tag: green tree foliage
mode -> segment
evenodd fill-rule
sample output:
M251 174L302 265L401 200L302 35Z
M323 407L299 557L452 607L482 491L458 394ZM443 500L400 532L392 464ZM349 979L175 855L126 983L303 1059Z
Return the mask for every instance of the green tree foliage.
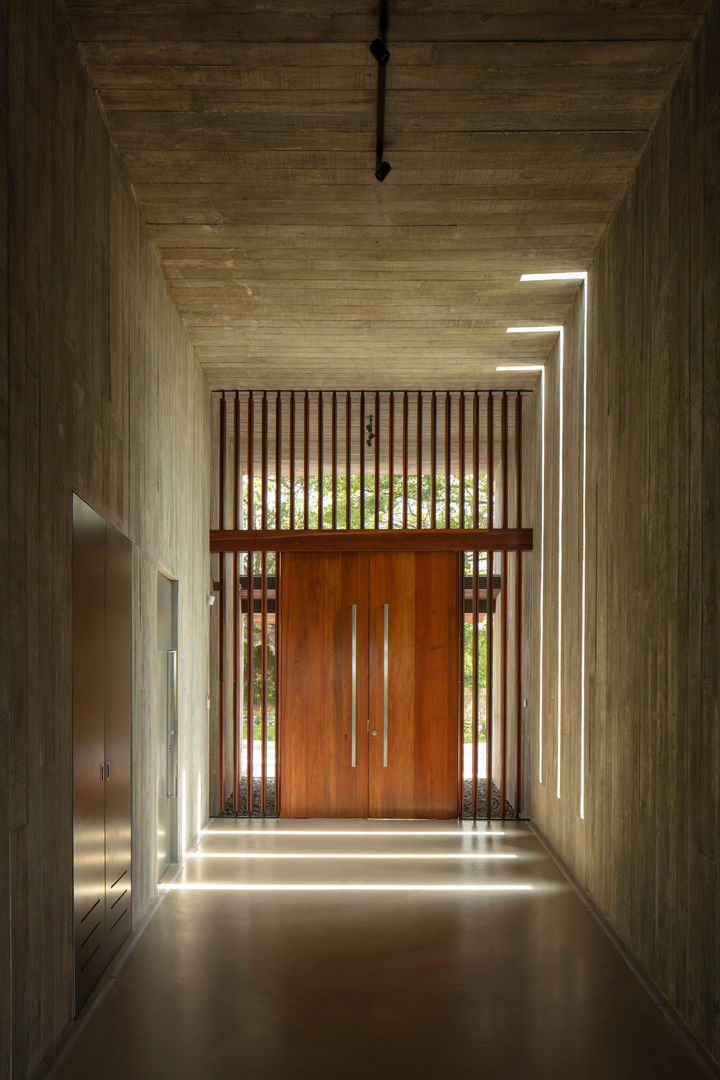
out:
M376 489L374 474L365 475L364 488L359 475L338 478L336 497L336 528L346 528L349 503L349 522L352 529L375 527L376 493L379 528L390 528L391 508L393 528L403 528L404 493L402 476L394 476L391 484L388 474L380 475ZM280 522L277 521L277 490L274 478L268 478L266 489L266 523L268 528L291 528L291 500L293 525L297 530L305 527L305 501L307 497L307 528L333 528L332 500L333 492L332 476L308 476L307 486L302 477L296 477L292 488L288 477L281 479ZM444 474L435 478L435 527L475 527L475 494L472 475L464 478L464 521L460 520L460 479L451 475L448 483ZM410 475L407 480L407 527L412 528L432 528L432 475L424 474L419 478ZM260 622L256 615L253 630L253 686L254 736L260 737L258 718L262 705L262 647ZM269 737L274 737L274 719L276 692L275 625L267 623L267 696ZM472 623L465 623L463 646L463 683L465 694L465 742L471 739L467 704L472 692L473 655ZM260 477L254 476L252 488L253 494L251 520L248 516L248 490L246 478L243 483L242 514L251 527L258 528L262 525L262 485ZM478 627L478 685L481 690L486 686L486 625ZM478 478L477 528L487 527L487 477L481 474ZM275 556L267 555L267 574L276 573ZM254 574L260 574L260 555L252 557ZM480 718L480 738L485 738L485 716ZM471 559L466 557L465 574L472 573ZM485 574L485 560L481 555L480 572ZM370 467L375 460L368 454Z

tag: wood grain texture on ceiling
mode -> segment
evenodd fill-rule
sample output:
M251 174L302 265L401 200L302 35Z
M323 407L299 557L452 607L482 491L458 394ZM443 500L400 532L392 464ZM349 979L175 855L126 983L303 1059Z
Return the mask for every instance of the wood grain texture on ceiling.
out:
M553 339L505 334L506 326L561 322L578 292L577 282L519 283L520 273L586 270L634 171L706 5L704 0L482 0L389 0L385 157L393 170L382 185L374 178L377 67L367 47L378 31L376 0L156 0L66 0L68 14L107 122L200 362L213 388L395 387L473 388L515 384L515 377L495 373L496 364L543 362Z

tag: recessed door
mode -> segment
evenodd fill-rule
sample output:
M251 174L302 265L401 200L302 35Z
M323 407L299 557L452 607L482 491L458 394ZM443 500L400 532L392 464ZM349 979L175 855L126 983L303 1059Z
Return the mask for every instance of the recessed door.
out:
M178 739L178 634L177 629L178 583L157 572L157 625L158 643L157 666L156 729L157 794L157 851L156 872L158 882L170 865L178 862L178 810L177 801Z
M456 554L410 553L342 555L290 554L283 556L281 594L281 721L280 747L281 814L288 817L358 816L389 817L455 817L458 811L458 574Z

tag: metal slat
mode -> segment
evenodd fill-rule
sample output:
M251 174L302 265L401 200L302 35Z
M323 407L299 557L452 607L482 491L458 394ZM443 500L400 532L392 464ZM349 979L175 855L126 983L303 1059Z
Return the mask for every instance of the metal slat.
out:
M360 401L359 434L360 438L360 528L365 529L365 394L361 391Z
M281 796L281 748L280 743L281 711L281 699L280 690L282 674L281 669L281 612L282 598L281 579L282 567L280 554L275 552L275 653L275 774L274 778L275 786L275 794L274 813L277 818L280 814Z
M323 428L323 421L324 401L322 392L318 392L317 405L317 425L318 487L318 529L322 530L324 528L323 515L324 504L323 481L323 439L324 435Z
M437 498L437 395L435 391L432 391L431 402L431 460L430 464L431 472L431 528L435 529L437 524L436 520Z
M224 810L224 679L225 645L225 553L219 553L219 616L218 639L218 748L218 813L222 814Z
M404 390L403 397L403 429L402 464L403 473L402 480L403 505L402 516L402 525L403 529L408 529L408 511L407 507L408 497L408 437L409 407L408 392Z
M478 625L479 617L479 556L477 551L472 554L472 664L472 811L473 819L477 819L478 805L478 784L477 780L478 772L479 712L479 659L478 655L479 641Z
M447 391L445 401L445 516L445 529L451 528L451 434L452 412L452 405L450 392Z
M239 607L239 553L234 553L232 561L233 588L232 597L232 681L233 685L232 698L232 801L233 813L237 813L240 776L238 738L239 713L238 659ZM237 390L234 395L233 434L233 518L236 523L236 528L240 528L240 398Z
M479 394L476 390L473 395L473 528L478 529L480 516L480 489L479 482L480 478L479 459L480 432L479 413Z
M247 408L248 412L247 429L247 464L248 486L247 502L248 504L248 522L247 527L252 530L255 526L254 515L254 405L253 392L249 390Z
M219 554L219 607L218 648L219 657L218 704L218 735L219 739L218 754L218 811L221 815L224 810L224 675L225 649L224 635L225 627L225 591L224 572L225 555ZM220 402L219 423L219 448L218 513L220 528L224 527L225 448L226 433L225 396L223 392Z
M394 393L391 391L388 398L388 529L394 529L393 513L394 493Z
M275 424L275 468L276 488L275 527L279 530L282 526L282 440L281 436L282 424L282 402L280 393L276 393Z
M377 530L380 526L380 445L380 394L376 390L375 395L375 433L374 448L375 452L374 457L374 526Z
M233 736L233 775L232 779L233 789L233 812L237 815L240 776L238 743L239 709L238 663L239 603L239 554L234 552L232 561L233 571L233 629L232 636L233 704L232 730Z
M295 530L295 458L296 424L295 394L291 391L289 407L289 526L290 530Z
M492 808L492 753L493 731L493 623L494 579L493 552L488 550L486 557L487 602L486 627L486 683L487 687L486 710L486 817L490 819ZM494 501L493 497L494 477L494 412L493 393L489 392L487 404L487 454L486 459L488 463L487 484L488 516L488 528L492 528L494 519Z
M223 392L220 402L219 421L219 466L218 489L218 510L219 528L223 530L225 518L224 509L225 497L225 478L226 422L225 393Z
M417 422L416 426L417 446L416 456L417 474L417 528L422 529L422 437L423 403L422 392L418 391L417 398Z
M522 553L518 552L516 558L516 600L515 623L516 669L516 763L515 806L516 814L519 818L521 811L521 785L522 771L521 764L522 742ZM516 396L515 436L516 446L516 526L521 528L522 514L522 398L519 392Z
M303 513L304 529L309 530L309 418L310 414L309 399L309 393L305 390L304 399L303 430L303 488L304 498Z
M502 818L506 815L507 792L507 728L508 694L507 678L508 672L508 553L503 551L501 562L501 599L502 603L501 644L501 741L500 752L501 766L500 793ZM508 528L509 474L508 415L508 396L504 391L501 403L501 458L502 480L502 528Z
M459 454L459 520L458 524L461 529L465 529L465 469L466 465L465 458L465 396L462 391L459 396L458 407L458 432Z
M332 413L331 417L332 431L331 451L332 463L331 500L331 526L334 531L337 527L337 500L338 496L337 483L337 394L334 390L332 396Z
M351 526L351 482L352 460L351 428L352 412L352 405L351 396L348 391L346 394L345 443L345 479L346 501L346 530L350 530Z
M261 774L260 797L260 811L264 816L266 809L267 764L267 624L267 553L263 552L261 556L261 675L262 682L261 715Z
M247 811L249 817L253 811L253 728L254 714L253 691L254 664L253 653L254 607L254 555L249 552L247 561L248 601L247 606L248 636L247 689Z

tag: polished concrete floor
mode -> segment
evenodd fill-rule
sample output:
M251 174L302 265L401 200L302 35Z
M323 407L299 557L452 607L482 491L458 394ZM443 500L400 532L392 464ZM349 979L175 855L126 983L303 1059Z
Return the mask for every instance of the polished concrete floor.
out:
M526 825L429 822L300 821L234 822L213 822L70 1048L51 1075L61 1080L80 1078L321 1078L537 1078L541 1080L689 1080L710 1075L643 987Z

